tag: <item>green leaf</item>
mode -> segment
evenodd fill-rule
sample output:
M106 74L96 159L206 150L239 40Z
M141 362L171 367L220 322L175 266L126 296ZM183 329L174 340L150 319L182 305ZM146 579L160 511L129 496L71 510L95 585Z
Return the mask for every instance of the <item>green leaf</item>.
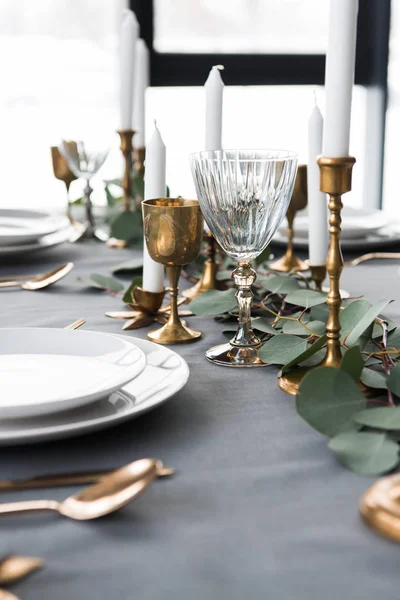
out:
M290 293L287 295L286 300L287 303L303 307L308 308L321 304L325 303L327 295L318 291L301 289Z
M323 350L319 350L307 359L299 363L300 368L301 367L312 367L320 365L324 359L326 355L326 349L321 349Z
M143 234L142 216L140 211L124 211L115 218L111 224L111 236L124 241L129 242L136 240L142 240Z
M362 425L377 429L400 431L400 407L392 407L389 406L385 407L370 408L362 411L353 416L354 421Z
M390 300L385 299L381 299L379 302L370 308L368 310L347 337L345 342L348 347L350 347L358 343L359 339L362 335L374 321L375 319L381 311L383 309L390 303ZM350 308L351 304L348 308Z
M252 319L252 324L253 328L258 330L259 331L270 334L275 335L280 334L280 331L277 330L272 327L270 323L266 318L261 317L257 317Z
M339 368L345 371L357 382L359 381L364 365L364 363L359 346L356 346L346 351L343 357Z
M260 358L265 362L271 364L278 364L282 365L292 360L307 349L307 342L299 337L291 335L277 335L266 342L259 351Z
M343 426L355 414L365 407L365 401L364 396L351 376L343 370L330 367L321 367L313 370L306 374L300 385L298 394L296 398L296 403L298 414L313 427L321 433L330 437L338 433Z
M94 273L87 278L78 278L78 282L88 287L93 287L97 289L105 290L117 293L123 290L124 288L123 284L119 281L111 276Z
M285 372L298 364L302 364L310 359L318 352L322 349L327 340L326 334L319 339L306 349L306 350L290 361L281 369L279 376Z
M325 302L325 304L322 304L314 306L310 309L310 319L312 320L316 320L322 322L326 324L328 320L329 315L329 311L328 307Z
M270 253L270 248L268 245L255 259L256 266L257 265L259 265L263 263L269 259L271 252Z
M296 290L300 289L300 285L298 281L294 278L289 276L282 276L279 275L266 279L265 284L265 289L274 293L281 294L287 294Z
M115 274L119 273L122 274L128 274L142 271L143 265L143 257L134 258L118 265L112 269L112 273Z
M310 329L315 335L320 335L324 334L326 328L324 323L319 321L313 321L309 322L303 321L303 323L307 325L307 329L298 321L293 321L284 321L283 327L282 329L284 333L292 334L301 336L310 337Z
M397 363L395 367L391 370L389 377L387 379L387 386L396 396L400 397L400 363Z
M131 176L132 194L134 199L139 199L137 198L143 199L144 197L144 176L136 171L132 171Z
M399 328L389 333L387 343L387 347L389 348L393 348L400 349L400 328Z
M236 293L236 289L228 289L230 290L222 291L212 290L205 292L193 300L189 305L190 309L194 314L203 316L206 315L219 315L233 310L237 308Z
M360 300L353 301L340 312L340 321L342 330L341 333L343 339L354 329L372 306L372 304L366 300L362 299L358 299Z
M377 475L388 472L396 467L399 463L398 444L385 434L377 432L362 432L352 432L342 433L331 439L329 443L329 448L335 452L338 458L346 467L355 472L366 475Z
M232 276L232 271L226 270L221 270L223 271L218 271L216 275L217 280L222 281L227 281L231 280Z
M364 368L361 375L361 380L366 386L370 388L381 389L387 389L386 376L379 372L375 370L368 368Z
M132 304L134 301L132 297L132 292L136 286L141 286L142 284L142 276L136 276L132 281L129 286L125 291L123 297L123 302L128 304Z

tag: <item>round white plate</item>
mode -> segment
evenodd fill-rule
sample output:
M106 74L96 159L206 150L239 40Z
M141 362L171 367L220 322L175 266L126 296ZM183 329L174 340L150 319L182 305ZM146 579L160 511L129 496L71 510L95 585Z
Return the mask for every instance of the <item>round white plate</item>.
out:
M14 245L0 246L0 257L7 257L26 253L30 253L52 248L68 241L74 232L74 228L70 225L56 232L45 236L34 242L25 244L18 244Z
M17 418L47 414L65 410L86 404L103 397L119 388L135 378L145 368L146 360L144 353L136 346L125 339L120 339L108 334L93 332L38 328L0 328L0 419Z
M342 250L355 251L363 251L372 250L377 248L396 245L400 244L400 231L398 227L396 228L389 227L381 229L376 233L362 238L357 237L353 239L351 238L341 238L341 246ZM277 232L270 243L285 247L287 246L287 236ZM293 242L295 248L299 249L308 250L308 239L295 236Z
M65 228L70 224L67 216L53 215L46 212L38 211L10 209L0 209L0 246L18 245L36 242L42 237L50 234Z
M144 413L153 409L170 399L185 386L189 376L189 368L185 360L167 347L157 345L151 342L125 336L114 336L133 343L145 353L147 360L146 368L136 379L117 391L90 405L60 413L27 419L9 420L0 421L0 445L4 446L11 445L37 443L52 440L63 439L109 428L139 416Z
M356 238L364 238L378 232L382 227L387 227L390 222L389 216L380 210L370 211L366 209L344 206L342 212L342 229L341 240L349 239L353 240ZM306 209L297 215L294 222L294 229L296 238L308 238L308 215ZM286 235L287 225L284 220L278 231L282 235Z

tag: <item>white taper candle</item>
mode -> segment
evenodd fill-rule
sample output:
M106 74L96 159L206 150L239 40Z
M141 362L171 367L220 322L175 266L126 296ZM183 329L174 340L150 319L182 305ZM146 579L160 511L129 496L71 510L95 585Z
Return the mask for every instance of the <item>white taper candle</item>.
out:
M221 77L219 66L213 66L204 87L206 100L205 121L205 150L218 150L222 149L222 116L223 94L224 84Z
M136 43L135 62L135 75L134 92L133 115L133 127L136 132L134 139L134 146L142 149L145 145L145 100L146 90L149 85L150 77L150 72L149 51L145 42L143 39L138 39Z
M136 44L139 34L139 26L135 14L130 10L125 10L121 26L120 41L120 128L124 130L128 130L132 128L133 93L135 62L135 50Z

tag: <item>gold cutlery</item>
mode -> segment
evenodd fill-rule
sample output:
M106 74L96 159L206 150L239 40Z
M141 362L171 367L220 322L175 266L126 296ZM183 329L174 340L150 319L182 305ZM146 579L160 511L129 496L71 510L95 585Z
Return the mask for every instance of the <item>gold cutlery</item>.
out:
M0 560L0 585L8 586L24 578L30 574L42 568L44 564L44 561L38 558L25 556L9 555ZM1 600L1 594L0 599Z
M80 319L68 325L63 329L67 330L75 330L79 328L86 323L86 320L83 318Z
M29 512L51 511L75 520L89 520L99 518L116 511L123 507L141 494L147 489L157 476L157 459L141 459L112 472L99 482L67 498L61 502L53 500L36 500L17 502L0 505L0 516L11 515Z
M114 470L103 470L105 471L81 472L76 472L51 475L45 475L23 480L0 480L0 492L15 491L30 489L70 486L95 483L99 482L111 474ZM171 476L174 472L174 468L164 467L161 461L157 461L157 477Z
M344 266L356 266L362 263L370 260L393 259L400 259L400 253L384 252L377 252L373 253L370 253L362 255L352 260L344 262Z
M0 600L19 600L19 598L14 594L6 590L0 589Z
M25 290L34 291L47 287L57 282L69 274L69 273L75 265L71 262L70 262L44 274L22 282L16 279L0 282L0 288L4 288L19 287Z

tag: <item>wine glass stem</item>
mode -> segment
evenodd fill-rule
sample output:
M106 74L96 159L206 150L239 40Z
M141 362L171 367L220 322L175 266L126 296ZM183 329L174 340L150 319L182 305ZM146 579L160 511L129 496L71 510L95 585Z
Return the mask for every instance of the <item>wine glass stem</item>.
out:
M180 324L180 319L178 313L178 306L177 301L179 288L178 287L179 280L182 268L182 266L177 266L167 265L166 268L168 278L170 285L170 313L168 321L168 325L173 325Z
M233 272L233 278L238 290L236 296L238 304L239 312L238 320L239 324L238 329L234 337L231 341L232 345L241 347L256 346L261 344L260 339L254 334L251 323L251 308L253 296L251 285L256 281L256 273L248 263L241 263Z
M85 200L86 217L88 222L91 227L94 227L94 223L92 211L92 206L91 199L90 197L93 190L92 189L90 185L89 180L87 180L86 185L84 190Z
M67 201L67 204L66 215L72 225L73 222L73 219L71 210L70 195L69 191L71 182L69 181L65 181Z

